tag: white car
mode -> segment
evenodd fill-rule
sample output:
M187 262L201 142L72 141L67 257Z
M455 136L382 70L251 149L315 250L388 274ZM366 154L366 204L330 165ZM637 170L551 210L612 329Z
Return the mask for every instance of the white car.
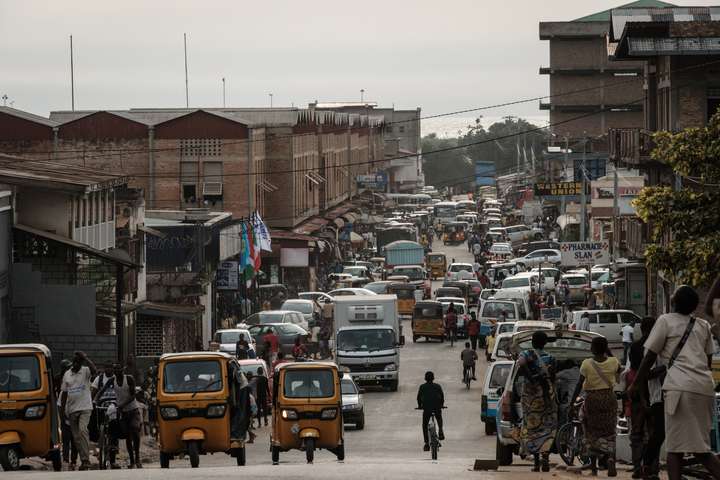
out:
M485 426L485 431L486 435L494 435L496 432L496 422L497 404L500 398L500 393L505 386L514 362L509 360L499 360L488 366L483 384L483 389L481 399L481 420Z
M634 322L634 337L637 341L641 336L640 325L642 319L632 311L628 310L575 310L570 313L570 330L576 330L578 321L584 313L588 313L590 325L589 331L605 336L610 344L617 344L622 343L622 328L626 325Z
M510 243L493 243L489 250L490 257L494 260L499 260L508 259L512 258L513 254L512 247Z
M611 280L611 274L609 269L603 268L598 269L594 268L591 271L591 287L595 290L602 290L602 283L609 283Z
M496 335L495 343L491 355L490 361L493 362L502 359L511 359L512 357L511 349L513 333L504 333L502 334Z
M544 267L540 268L534 268L529 272L540 274L541 272L544 279L544 286L543 284L545 290L555 290L556 286L556 279L559 279L562 273L559 269L550 267Z
M327 293L331 297L341 296L360 295L377 295L376 293L370 290L363 288L353 288L347 287L349 288L342 288L333 290Z
M313 300L320 304L323 303L333 303L333 298L325 292L302 292L298 294L298 298L302 299Z
M536 267L542 264L548 264L557 265L561 263L561 253L559 250L549 249L541 249L529 253L523 257L514 258L513 262L520 266L527 268Z
M443 314L446 314L450 303L453 303L457 318L458 337L463 338L466 336L466 326L469 321L469 316L467 306L464 299L459 297L438 297L434 300L441 303L443 307Z
M270 310L266 311L263 311L253 314L248 317L241 323L236 326L238 328L243 328L256 325L276 324L285 323L291 323L296 325L307 331L308 329L308 322L303 315L303 314L297 311L283 310Z
M570 292L568 302L570 304L584 304L585 298L585 290L588 285L587 275L579 273L569 273L561 276L561 284L565 281L567 281L569 290Z
M234 356L236 351L236 345L240 338L244 338L254 353L255 349L255 343L248 329L236 328L234 329L225 329L217 330L210 345L211 350L219 351L230 354Z
M521 289L529 291L537 286L539 277L537 273L527 272L522 272L504 279L502 283L502 289Z
M452 263L449 267L445 278L449 281L455 281L476 279L474 271L473 264L469 263Z

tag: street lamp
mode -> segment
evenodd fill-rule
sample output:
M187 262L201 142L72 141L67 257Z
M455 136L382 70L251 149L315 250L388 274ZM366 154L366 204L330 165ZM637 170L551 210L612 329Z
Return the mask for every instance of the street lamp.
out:
M268 95L269 95L270 104L270 108L273 108L273 93L269 93Z

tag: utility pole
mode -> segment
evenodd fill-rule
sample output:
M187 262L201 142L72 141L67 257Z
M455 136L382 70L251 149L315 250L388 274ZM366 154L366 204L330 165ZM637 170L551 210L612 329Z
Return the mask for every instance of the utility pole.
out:
M225 77L222 77L222 85L223 103L223 108L227 107L226 106L226 100L225 81Z
M580 213L581 218L580 229L580 241L585 242L586 240L586 218L587 214L586 209L586 190L587 186L586 163L587 137L585 137L583 141L583 152L581 168L581 177L582 181Z
M269 93L270 108L273 108L273 93Z
M73 42L72 35L70 35L70 63L71 85L71 110L73 111L75 110L74 93L74 65L73 46Z
M618 175L619 159L616 158L613 179L613 234L612 263L614 264L618 255L617 249L619 251L620 240L618 236L620 229L620 214L619 210L618 187L619 180Z
M360 92L360 100L362 104L364 101L364 94L365 90L363 89L361 89Z
M184 55L185 77L185 82L186 104L186 108L189 108L189 99L188 76L188 71L187 52L187 48L186 33L183 34L184 40Z
M7 106L7 102L8 98L9 98L7 94L5 94L1 97L3 101L3 106Z

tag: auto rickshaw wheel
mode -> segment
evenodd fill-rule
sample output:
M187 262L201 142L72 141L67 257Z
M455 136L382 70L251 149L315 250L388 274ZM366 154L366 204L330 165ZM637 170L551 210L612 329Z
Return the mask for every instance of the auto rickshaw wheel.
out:
M161 468L165 469L169 468L170 462L170 458L171 458L170 454L162 452L160 452L160 464Z
M275 466L276 465L280 462L279 461L280 448L276 446L272 446L271 452L272 462Z
M198 468L199 464L199 442L195 441L190 441L187 446L188 454L192 468Z
M342 444L338 446L335 453L338 461L344 461L345 457L344 444Z
M236 457L237 465L240 466L245 466L246 462L246 449L243 447L239 448L236 448L232 455Z
M0 465L4 471L12 471L20 469L20 453L17 447L13 446L4 446L0 448Z
M306 457L307 463L313 463L314 459L315 442L314 438L310 437L305 439L305 443Z

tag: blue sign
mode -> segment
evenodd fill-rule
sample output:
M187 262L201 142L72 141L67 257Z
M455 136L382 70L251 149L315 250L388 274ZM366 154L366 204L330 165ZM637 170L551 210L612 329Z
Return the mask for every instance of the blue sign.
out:
M495 180L496 170L494 162L490 161L485 161L477 160L475 163L475 182L476 186L491 186L495 185Z
M378 172L378 173L366 175L358 175L356 179L359 188L374 189L380 190L384 189L387 185L388 181L388 177L386 172Z

